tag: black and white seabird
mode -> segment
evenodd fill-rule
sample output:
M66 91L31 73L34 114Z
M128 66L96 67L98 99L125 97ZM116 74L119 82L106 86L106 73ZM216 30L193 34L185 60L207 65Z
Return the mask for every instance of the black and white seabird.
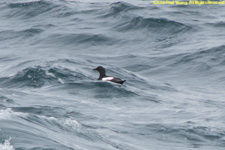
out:
M109 81L120 84L122 84L127 80L121 80L120 78L116 78L111 76L107 76L106 73L105 68L101 66L99 66L96 68L92 70L97 70L98 71L100 76L99 76L98 80Z

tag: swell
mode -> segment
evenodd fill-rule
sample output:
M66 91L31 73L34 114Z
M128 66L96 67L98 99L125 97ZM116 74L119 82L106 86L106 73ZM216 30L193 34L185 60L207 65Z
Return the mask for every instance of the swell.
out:
M141 16L132 16L122 20L114 27L115 29L116 30L120 32L125 32L135 30L140 30L146 29L144 30L150 31L154 33L158 33L171 34L171 35L176 34L181 32L183 33L189 31L191 31L192 28L189 26L182 23L176 21L170 20L163 18L145 18Z
M127 32L139 30L144 30L148 32L158 33L169 34L173 34L189 32L193 30L193 27L189 25L176 21L165 18L143 17L145 16L136 15L135 11L143 11L147 9L153 9L152 6L146 7L141 7L132 5L128 3L122 2L115 2L117 3L112 3L109 8L110 9L104 10L104 15L100 15L99 17L103 17L105 19L109 19L111 23L112 29L113 30L115 30L119 32Z
M80 2L76 1L70 2L72 1L64 1L57 0L53 1L49 0L32 0L34 1L26 2L11 2L6 4L3 8L8 11L7 12L4 16L8 18L30 19L37 18L35 19L40 19L42 20L46 18L48 19L57 18L65 18L72 17L69 19L74 20L78 21L77 20L79 19L76 17L78 14L89 14L96 13L100 10L92 9L90 9L86 10L78 6L85 4L85 3Z
M50 1L44 0L36 0L38 1L23 2L19 2L9 3L7 6L10 11L10 13L6 14L6 17L13 18L17 18L28 19L36 17L40 15L45 14L52 11L52 10L56 9L60 7L60 5L58 5Z
M70 128L70 126L74 127L72 131L75 131L76 123L78 122L71 120L71 122L62 119L62 120L52 117L48 117L36 115L34 115L17 111L14 111L10 109L6 109L4 110L0 110L1 129L0 136L1 137L5 139L10 139L9 135L13 136L12 146L13 144L14 146L14 141L20 140L19 141L24 144L15 146L19 149L24 149L25 147L31 149L60 149L73 150L68 145L61 143L63 141L58 138L54 137L57 133L56 129L60 130L60 128L55 126L59 125L64 128ZM4 134L6 131L7 135ZM32 142L35 141L35 144Z
M60 34L54 34L47 37L43 39L35 41L36 45L38 43L48 44L51 43L55 45L55 44L62 45L71 45L75 46L84 44L87 45L110 45L115 44L118 40L115 39L101 34L92 34L88 33L72 34L66 34L62 33Z
M225 63L225 58L224 60L225 52L225 46L223 45L220 46L211 48L205 50L201 50L196 52L184 54L178 55L173 58L178 59L172 65L172 66L189 65L195 66L199 71L209 71L218 68L222 67Z
M35 67L30 67L26 68L21 71L20 71L15 75L11 77L4 77L0 78L0 83L5 87L27 87L40 88L47 85L58 85L63 84L69 82L80 80L88 79L88 77L81 73L66 69L67 68L58 68L54 67L50 68L46 67L37 66Z
M167 141L170 139L174 142L183 142L184 139L190 143L192 145L199 146L199 147L205 144L205 142L212 144L210 145L215 145L223 147L225 139L224 141L225 134L224 130L218 128L214 128L203 126L194 126L188 125L184 126L174 125L173 126L164 124L151 124L147 125L135 125L137 126L135 130L133 132L138 135L142 135L146 137L146 138L153 135L157 135L157 138Z
M85 81L83 82L77 82L68 84L63 87L71 94L75 95L79 95L78 94L82 97L85 96L89 97L93 97L96 99L109 99L127 97L131 97L138 96L138 94L137 94L128 88L112 83L108 82L96 81ZM82 94L85 93L87 94Z
M123 13L125 13L129 11L135 10L142 9L142 7L140 7L124 2L117 2L110 4L110 5L109 9L106 10L102 17L115 17L122 14Z
M225 45L220 45L222 46L213 47L211 48L198 50L179 54L163 56L159 57L152 57L151 56L149 60L142 60L148 64L152 64L146 66L146 70L142 71L141 62L139 67L138 65L137 67L141 72L142 74L147 75L151 74L152 75L164 77L172 75L176 75L176 77L184 76L188 76L193 77L193 75L196 77L206 77L206 78L210 76L212 80L219 80L224 81L224 70L222 69L225 63ZM132 66L135 66L138 64L129 66L128 65L128 69L133 68Z
M0 101L1 103L12 104L14 103L14 100L6 97L2 95L0 95Z
M8 7L11 8L25 8L34 7L45 6L49 6L50 5L47 1L41 0L35 0L37 1L23 2L16 2L8 4Z
M220 28L224 28L225 26L225 22L223 21L218 21L220 22L212 23L206 23L209 25L213 27Z
M11 108L14 112L18 112L27 113L35 115L49 116L58 117L63 117L65 113L65 110L61 108L57 107L43 106L31 106L29 107L11 107Z
M32 37L36 37L43 32L44 32L44 30L40 28L30 28L23 30L19 31L13 30L0 31L0 41L2 42L9 41L9 42L14 40L12 39L16 39L17 40L12 43L17 43L21 44L24 40L28 40Z
M96 147L96 143L98 143L98 149L104 149L107 147L112 147L122 149L126 149L127 145L123 143L115 142L100 134L92 130L89 130L89 127L84 125L84 126L78 121L72 117L66 118L47 116L29 113L31 109L30 108L27 112L23 112L24 108L14 109L15 110L8 109L4 110L0 110L0 114L1 126L2 131L14 135L14 140L21 139L19 140L26 139L26 141L20 141L24 144L15 146L19 149L23 149L23 147L29 147L32 149L63 149L67 150L91 148ZM4 139L9 139L9 137L4 135L0 132L1 137ZM7 120L4 120L4 117L7 117ZM37 141L34 143L31 141ZM82 142L76 142L80 140ZM19 111L22 110L22 112ZM11 144L14 145L14 143Z

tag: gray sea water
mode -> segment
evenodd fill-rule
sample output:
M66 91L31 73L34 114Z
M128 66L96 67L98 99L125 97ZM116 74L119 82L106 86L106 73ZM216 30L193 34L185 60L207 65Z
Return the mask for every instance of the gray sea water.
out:
M225 5L155 5L149 0L128 0L124 1L108 0L0 0L0 150L225 150L225 144L225 40ZM99 74L91 69L104 65L108 75L118 77L127 81L122 85L97 80Z

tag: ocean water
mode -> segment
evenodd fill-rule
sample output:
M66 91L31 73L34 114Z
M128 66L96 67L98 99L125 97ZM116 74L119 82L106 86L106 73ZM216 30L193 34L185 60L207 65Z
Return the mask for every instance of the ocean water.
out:
M225 5L155 5L149 0L129 0L123 1L107 0L0 0L0 150L225 150L225 144L225 40ZM127 80L124 85L120 85L108 82L98 81L98 73L92 70L100 65L105 66L108 75Z

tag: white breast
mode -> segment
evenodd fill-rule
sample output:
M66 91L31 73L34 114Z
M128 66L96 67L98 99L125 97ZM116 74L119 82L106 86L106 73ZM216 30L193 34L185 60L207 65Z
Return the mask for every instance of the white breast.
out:
M113 77L105 77L101 79L104 81L109 81L113 79Z

